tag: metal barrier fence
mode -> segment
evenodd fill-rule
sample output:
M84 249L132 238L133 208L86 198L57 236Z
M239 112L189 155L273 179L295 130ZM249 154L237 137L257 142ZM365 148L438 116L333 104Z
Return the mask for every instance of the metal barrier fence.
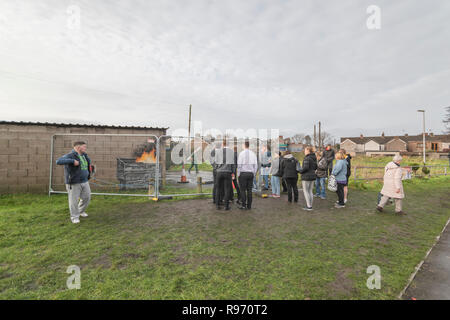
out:
M436 176L447 175L449 170L449 166L441 165L421 165L416 167L408 166L404 166L405 172L410 170L410 178L413 178L427 176ZM356 181L367 180L376 180L383 179L385 167L373 166L356 166L352 168L352 180ZM429 171L429 173L425 173L421 170L425 166Z
M157 155L158 137L154 135L142 134L94 134L72 133L70 134L56 134L51 137L49 188L49 194L67 193L64 177L64 170L63 166L56 165L56 160L71 151L74 141L85 141L88 147L87 153L95 167L95 172L91 175L90 184L93 195L136 196L157 197L156 192L160 177L159 157Z
M56 160L63 155L71 151L74 141L85 141L88 147L87 153L95 167L95 171L90 180L92 194L97 195L128 196L140 196L155 198L166 198L182 196L198 196L211 195L213 187L213 170L211 164L211 152L219 147L222 143L222 139L208 139L196 137L164 136L133 134L56 134L51 137L49 191L49 195L67 193L64 177L64 171L63 166L56 165ZM257 139L251 139L250 144L258 159L258 170L255 180L254 190L260 193L262 184L261 169L261 160L262 154L259 150L266 144ZM244 140L235 138L228 141L228 146L234 149L236 160L238 154L243 148Z

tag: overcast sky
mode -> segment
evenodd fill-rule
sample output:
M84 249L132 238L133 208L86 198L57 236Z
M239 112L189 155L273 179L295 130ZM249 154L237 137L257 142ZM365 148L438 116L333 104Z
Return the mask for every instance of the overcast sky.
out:
M193 104L193 119L203 123L203 128L279 128L283 134L311 133L314 122L322 121L324 129L336 136L390 134L416 134L422 131L421 116L415 111L419 108L427 109L427 128L438 134L443 130L444 108L450 104L450 1L397 0L389 1L247 0L114 1L108 0L69 1L59 0L0 0L0 120L13 120L157 126L168 126L173 129L187 126L188 105ZM381 30L369 30L366 25L367 7L373 3L381 8ZM79 28L76 19L77 6L80 10Z

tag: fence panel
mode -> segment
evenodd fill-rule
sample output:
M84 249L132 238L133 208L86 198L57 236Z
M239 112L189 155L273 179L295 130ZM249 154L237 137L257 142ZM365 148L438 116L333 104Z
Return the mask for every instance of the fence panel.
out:
M215 153L215 149L221 148L222 144L222 139L211 139L199 137L161 136L159 140L159 148L160 152L159 163L165 163L165 170L161 170L161 183L158 189L160 197L188 196L199 195L211 195L214 187L213 167L211 163ZM237 161L237 156L243 149L244 140L235 138L227 141L227 146L233 150L235 154L235 161ZM259 156L257 149L260 142L255 138L251 144L251 149ZM259 170L255 181L255 188L256 192L261 190L261 183L256 182L260 181ZM236 186L237 181L234 181L233 188L236 193Z
M73 143L79 140L87 143L87 152L96 171L91 177L90 184L93 194L140 196L156 197L156 184L158 163L157 162L157 145L158 139L155 135L117 134L57 134L52 137L50 164L50 184L49 193L66 193L66 187L64 181L64 166L56 165L56 160L73 149Z
M449 170L448 166L442 165L423 165L415 167L404 166L404 176L406 175L406 171L410 171L410 177L413 178L429 176L436 176L447 175ZM352 179L358 181L363 180L382 180L384 175L384 167L378 166L356 166L352 168ZM424 167L428 169L423 170Z

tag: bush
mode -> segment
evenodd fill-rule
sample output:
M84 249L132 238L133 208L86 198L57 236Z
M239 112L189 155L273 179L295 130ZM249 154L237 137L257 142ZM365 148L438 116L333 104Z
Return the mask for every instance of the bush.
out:
M422 166L422 173L426 175L430 173L430 169L428 167L424 166L423 168Z
M411 166L412 171L413 171L415 174L420 167L419 164L415 163L414 162Z

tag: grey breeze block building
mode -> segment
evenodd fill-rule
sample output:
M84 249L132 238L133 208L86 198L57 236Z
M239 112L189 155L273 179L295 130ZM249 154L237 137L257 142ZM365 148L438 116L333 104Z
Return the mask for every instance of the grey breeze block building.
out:
M81 134L76 136L59 136L54 141L55 158L70 151L75 140L84 140L88 142L88 152L101 174L112 176L115 175L117 163L115 157L122 156L131 158L137 146L146 142L146 137L119 137L83 136L83 134L138 134L152 136L158 136L165 135L168 128L127 126L92 125L78 124L45 123L0 121L0 194L20 192L48 192L49 182L51 137L55 134ZM63 184L63 169L54 167L55 183ZM163 167L165 161L161 161Z

